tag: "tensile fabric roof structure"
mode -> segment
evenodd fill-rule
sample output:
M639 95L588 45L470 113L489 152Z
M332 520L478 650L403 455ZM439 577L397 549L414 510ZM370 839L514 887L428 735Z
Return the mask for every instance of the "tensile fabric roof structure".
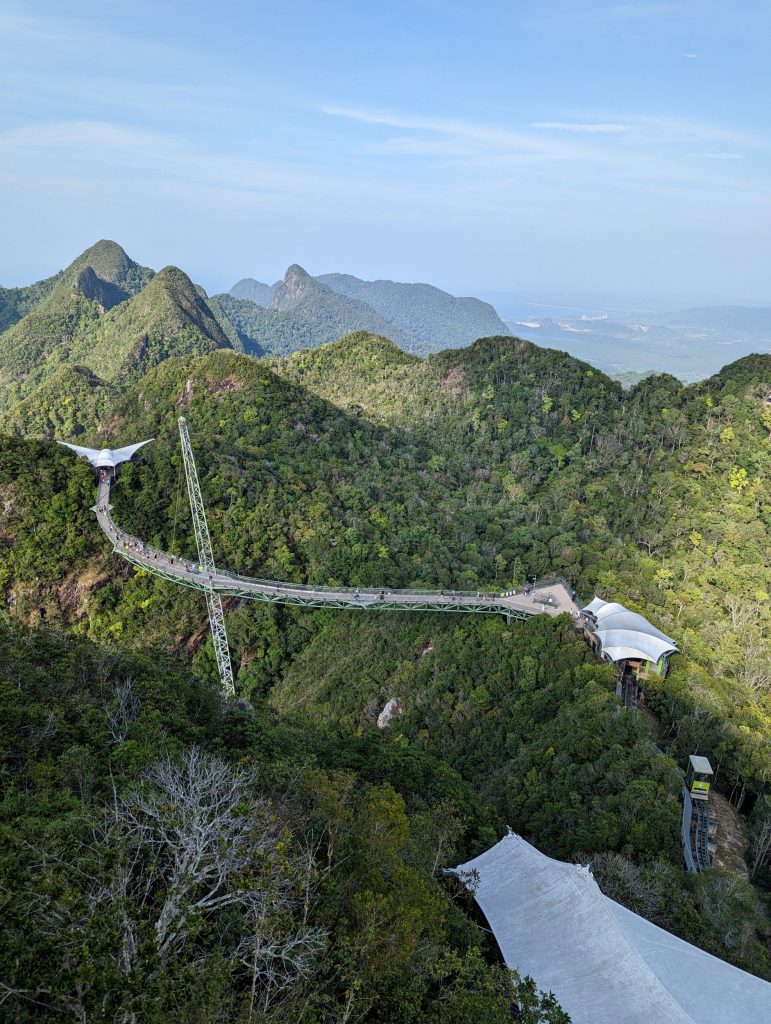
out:
M495 936L507 965L524 975L532 976L540 989L552 992L575 1024L767 1024L771 1019L771 984L737 968L676 937L603 895L588 867L553 860L512 832L498 843L454 872L477 872L478 882L474 895Z
M148 439L136 444L116 449L105 449L97 450L57 440L58 443L69 448L79 455L88 459L92 466L96 468L114 468L122 462L127 461L134 455L137 450L154 439Z
M656 663L662 656L678 651L675 641L656 628L643 616L630 610L618 603L605 601L597 597L581 610L590 623L590 629L600 642L600 653L607 661L642 660Z

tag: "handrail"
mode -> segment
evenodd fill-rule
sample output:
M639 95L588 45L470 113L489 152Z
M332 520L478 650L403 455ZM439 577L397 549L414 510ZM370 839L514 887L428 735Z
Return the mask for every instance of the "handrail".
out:
M512 588L504 592L479 589L475 590L439 590L424 588L353 587L342 584L336 586L327 584L306 584L287 581L279 581L247 576L218 568L210 575L219 580L231 580L238 583L251 583L266 587L313 593L339 594L341 590L357 592L363 597L377 598L380 593L385 592L393 596L437 596L494 600L520 593L522 588ZM107 510L105 517L114 535L116 546L134 547L146 557L162 559L171 564L180 565L194 572L199 571L197 561L168 553L149 544L121 529L115 522Z
M514 587L504 590L442 590L423 588L354 587L341 584L307 584L250 577L225 569L203 570L197 561L168 553L122 530L111 517L109 500L112 480L108 477L100 481L97 512L100 525L113 544L114 549L140 568L203 590L221 591L270 601L312 603L316 600L339 607L382 607L412 609L417 605L438 610L498 613L511 617L525 617L552 609L551 615L565 605L561 597L542 592L545 586L564 586L575 619L580 611L574 601L571 587L562 577L553 576L532 586Z

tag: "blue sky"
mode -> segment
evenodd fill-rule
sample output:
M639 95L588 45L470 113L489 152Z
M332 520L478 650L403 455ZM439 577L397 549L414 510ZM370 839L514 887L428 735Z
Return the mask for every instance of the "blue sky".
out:
M460 293L585 291L630 296L668 295L717 302L732 298L771 304L767 252L771 231L770 4L765 0L615 3L587 0L355 2L181 3L104 0L97 4L3 0L0 15L0 284L21 284L54 272L99 237L115 237L137 261L156 267L177 263L213 293L248 275L272 282L294 261L315 274L339 270L363 276L428 281Z

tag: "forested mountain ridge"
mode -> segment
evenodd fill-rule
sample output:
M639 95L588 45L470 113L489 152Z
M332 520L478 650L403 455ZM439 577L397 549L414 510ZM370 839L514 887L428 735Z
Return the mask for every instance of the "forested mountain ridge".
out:
M298 348L313 348L354 330L384 334L406 351L422 355L448 348L468 345L479 337L509 334L508 328L489 304L474 298L456 297L428 284L409 284L382 280L370 282L345 274L329 274L312 277L296 264L287 270L283 280L269 287L248 277L234 285L228 294L216 297L223 311L243 334L246 344L254 346L256 354L285 355ZM284 316L277 318L255 309L254 305L278 311Z
M191 401L206 421L226 395L244 412L229 411L230 427L215 429L246 461L232 472L246 474L248 439L262 419L265 394L275 417L284 406L292 440L272 465L290 467L308 442L315 458L302 472L302 492L313 492L319 472L330 474L325 517L296 510L297 522L284 533L284 556L277 562L244 559L229 528L226 564L260 575L281 577L304 565L299 578L368 583L374 570L385 584L483 585L559 570L587 592L597 587L645 610L679 639L683 651L719 677L732 718L739 712L733 689L742 680L763 699L763 663L767 656L769 569L767 562L767 432L763 399L768 359L742 360L709 382L686 389L669 377L652 378L625 396L616 384L572 358L513 339L489 339L463 351L443 353L424 362L405 355L389 342L359 335L310 353L298 353L270 368L301 387L287 392L263 366L223 354L180 382L186 364L165 363L113 404L113 421L94 442L117 442L128 421L149 436L159 433L158 412L166 408L168 444L175 445L173 420L181 402ZM369 475L364 463L353 476L345 463L336 470L335 444L318 466L318 431L307 422L322 423L340 402L364 430L373 420L394 433L386 443L398 466L409 450L416 472L414 493L406 492L401 470L385 478L382 452L374 462L382 467L369 504L394 506L384 526L374 511L354 543L340 543L337 524L344 522L345 481ZM269 494L282 501L270 473L253 496L259 509ZM311 413L304 409L309 391L337 404ZM271 446L286 432L283 418L270 427ZM752 585L747 611L730 611ZM434 533L425 517L429 508L444 524ZM456 567L438 555L442 547L455 552ZM719 646L710 642L716 630L728 630ZM374 434L366 446L379 450Z
M104 284L103 295L109 303L106 308L134 295L152 278L154 271L136 264L117 243L107 240L101 240L86 250L67 267L53 276L26 287L0 288L0 334L44 302L58 289L70 287L80 274L90 269Z
M739 877L713 872L691 881L680 873L675 762L654 747L645 715L618 712L612 678L564 620L507 625L501 619L428 615L372 616L230 603L225 612L238 689L256 706L253 719L212 711L210 687L216 684L204 605L199 594L136 572L110 553L89 509L94 499L93 471L49 440L4 439L0 445L0 586L10 617L34 628L9 639L15 657L51 662L51 630L67 630L70 664L41 677L29 718L3 732L13 785L5 809L24 836L38 836L49 807L58 826L41 841L48 861L66 865L46 878L76 895L70 909L89 905L65 820L82 821L87 831L105 801L107 778L128 794L165 748L181 753L193 742L232 762L259 765L265 781L255 793L270 800L290 834L292 850L310 821L323 891L308 922L337 936L332 953L313 961L313 997L330 1008L351 1001L364 1020L507 1020L505 987L477 951L484 948L466 916L450 910L437 875L443 867L477 851L511 825L560 858L594 858L596 872L613 895L687 938L751 970L768 974L758 894ZM500 587L555 571L568 576L582 595L624 600L673 635L682 651L664 684L649 684L648 704L659 716L657 742L681 763L689 752L707 753L718 766L718 785L748 810L753 830L768 786L771 711L768 681L771 358L745 358L704 383L686 388L669 376L654 376L626 393L605 375L568 356L508 336L420 359L383 338L360 333L286 359L247 358L224 345L210 324L206 299L175 273L159 284L208 345L122 371L126 341L165 298L131 306L108 385L92 372L64 365L14 410L14 427L49 438L70 421L84 443L115 445L154 436L113 492L114 515L130 531L175 552L194 555L175 420L184 414L190 424L218 564L262 577L356 584ZM246 998L249 984L228 957L232 932L200 917L200 930L183 944L178 961L155 962L151 937L136 976L152 981L133 985L105 947L85 945L115 987L154 1001L168 1015L183 982L205 961L212 1002ZM19 980L34 962L55 961L64 938L41 935L41 947L26 946L35 867L25 868L19 850L5 865L29 898L14 903L10 944L3 953ZM141 678L141 723L115 741L105 736L106 715L126 676ZM10 660L5 711L8 722L21 711L19 678ZM375 724L385 701L398 696L403 713L383 732ZM161 667L172 666L169 691L162 674L138 666L151 644ZM129 659L117 673L78 668L109 663L109 648ZM87 965L78 953L65 985L71 999ZM56 803L40 764L64 780ZM285 936L299 925L293 907L279 917ZM88 1000L104 998L96 972L89 972ZM58 388L79 396L67 421ZM312 793L298 815L286 793ZM174 673L190 673L181 704ZM136 910L151 935L151 905ZM299 1001L308 991L296 976L290 991ZM92 655L73 634L105 646Z
M187 276L176 267L168 267L151 276L145 285L132 296L125 295L122 287L98 276L90 265L81 266L69 281L63 280L39 305L0 336L0 412L34 396L35 389L56 375L67 380L65 369L86 368L117 388L167 357L190 352L200 354L231 345L209 307ZM23 422L24 408L11 417ZM115 274L117 279L126 283L126 275Z
M101 406L102 390L119 388L165 357L229 347L249 355L282 355L333 341L352 331L362 330L387 336L404 350L422 352L472 339L489 327L506 331L491 309L477 300L457 299L429 286L380 282L368 283L343 275L332 275L337 291L293 264L279 283L270 287L247 279L232 291L262 299L270 308L228 294L210 298L177 268L167 267L158 274L133 262L118 244L104 239L85 251L62 272L26 288L0 290L0 415L11 430L65 423L77 433L86 427L90 413ZM372 285L388 317L360 298L345 293ZM66 416L44 407L59 388L68 408ZM399 325L412 317L417 327L414 337Z
M387 280L365 281L348 274L333 273L320 275L316 278L334 291L365 302L388 320L416 339L427 349L435 351L440 349L468 345L477 338L511 333L491 305L473 297L456 297L434 286L423 283L404 283Z
M284 279L271 289L271 297L268 310L245 298L236 298L233 294L216 296L219 307L239 331L243 339L245 351L255 354L285 355L299 348L311 348L333 341L350 332L360 330L387 335L400 346L408 349L416 344L415 340L364 302L339 294L308 274L297 264L287 269Z

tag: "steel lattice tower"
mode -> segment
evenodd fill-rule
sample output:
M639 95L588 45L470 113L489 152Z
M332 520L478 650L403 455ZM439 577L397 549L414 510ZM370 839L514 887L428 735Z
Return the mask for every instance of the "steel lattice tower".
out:
M186 480L198 554L204 581L216 572L208 527L195 463L185 417L180 417L178 421ZM233 673L224 619L224 614L220 595L210 586L204 586L212 636L221 683L227 697L232 698L235 694Z

